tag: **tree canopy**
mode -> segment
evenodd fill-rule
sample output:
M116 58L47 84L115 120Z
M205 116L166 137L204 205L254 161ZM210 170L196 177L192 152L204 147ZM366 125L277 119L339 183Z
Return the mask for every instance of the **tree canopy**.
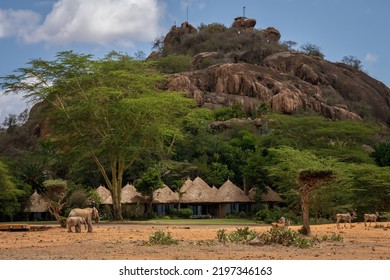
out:
M155 70L155 66L147 62L137 61L126 55L113 52L101 59L94 60L90 55L77 54L71 51L59 53L54 61L33 60L29 63L29 67L18 69L18 74L7 76L3 85L7 92L21 92L35 100L44 102L46 107L44 111L49 124L49 128L52 139L62 149L57 152L71 154L76 158L91 157L96 164L105 182L112 194L114 206L114 217L121 220L120 192L124 171L131 167L141 156L147 156L157 159L165 152L163 147L181 136L179 124L180 118L186 115L195 105L193 100L185 98L181 93L162 91L157 86L164 81L165 77Z

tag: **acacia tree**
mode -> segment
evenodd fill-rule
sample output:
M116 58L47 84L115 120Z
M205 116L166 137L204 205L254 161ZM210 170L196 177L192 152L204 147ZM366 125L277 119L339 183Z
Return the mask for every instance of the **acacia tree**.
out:
M268 167L270 177L274 180L274 184L278 186L283 191L290 194L289 202L299 205L302 212L303 224L302 234L310 235L310 202L312 194L317 191L319 187L335 179L337 172L336 162L329 160L318 158L310 152L306 152L293 149L289 147L282 147L275 149L269 149L271 155L274 159L273 164ZM344 186L339 190L339 195L342 196L347 189L342 190ZM322 198L326 201L326 196Z
M303 218L303 224L302 233L306 235L311 235L310 224L310 195L321 185L323 185L333 180L336 173L332 170L304 170L299 172L298 177L300 200Z
M47 180L43 182L45 190L42 194L42 196L48 205L48 210L63 227L65 227L65 224L60 214L65 205L65 198L68 192L67 182L58 178L57 180Z
M194 105L194 101L186 98L181 94L173 92L164 92L158 89L157 85L163 82L166 77L156 71L152 63L134 60L128 56L113 52L101 59L94 60L91 55L81 55L68 51L58 53L56 59L52 61L37 59L29 62L29 67L18 69L17 74L6 76L1 84L6 93L15 92L21 92L26 96L44 102L46 106L45 115L48 122L52 139L62 147L61 153L74 153L74 157L90 156L94 161L112 195L114 219L122 219L121 198L122 179L124 172L132 166L145 154L152 154L157 157L162 155L164 151L164 144L169 144L181 136L178 120L188 112Z

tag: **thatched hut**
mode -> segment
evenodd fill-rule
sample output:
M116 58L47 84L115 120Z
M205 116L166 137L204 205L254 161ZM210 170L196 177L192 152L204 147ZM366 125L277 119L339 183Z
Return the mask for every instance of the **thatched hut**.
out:
M164 187L158 189L153 192L153 196L154 212L156 212L158 216L159 215L164 215L173 211L174 207L179 203L179 194L175 192L174 192L166 185L162 186Z
M275 205L275 204L284 202L284 200L274 191L268 186L266 186L266 188L265 192L261 194L260 202L263 203L268 204L271 206ZM248 196L252 202L255 202L256 190L256 188L251 188L248 194Z
M216 196L218 203L219 203L216 214L217 217L224 217L229 214L236 213L243 213L241 212L247 213L249 209L249 204L251 203L251 199L245 194L245 192L228 179L218 190Z
M197 177L190 183L189 179L184 183L180 191L182 193L180 201L183 207L187 206L187 207L192 209L194 215L206 215L208 214L213 215L213 210L211 205L216 202L215 193L207 183L199 177Z
M139 193L133 185L127 184L126 186L121 189L121 200L123 216L125 217L129 217L133 215L137 215L138 216L143 214L145 210L145 199L141 193Z
M47 213L48 213L48 203L41 195L36 192L38 191L34 191L34 192L30 197L27 202L25 207L24 212L33 214L33 220L42 220L43 218L42 216Z
M113 204L112 197L110 191L108 189L101 185L96 190L97 193L100 199L102 205L107 205L105 204L111 205Z
M187 178L187 180L182 184L184 185L180 188L180 192L186 192L186 191L193 183L193 181L191 179Z

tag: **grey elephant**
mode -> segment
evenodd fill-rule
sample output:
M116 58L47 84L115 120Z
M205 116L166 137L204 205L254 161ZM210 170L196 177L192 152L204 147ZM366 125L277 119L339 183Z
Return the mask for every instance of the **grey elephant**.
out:
M85 218L81 217L69 217L66 219L67 229L68 227L68 232L72 232L72 227L75 227L75 232L80 233L81 231L81 225L84 225L84 229L88 228L87 227Z
M92 220L94 220L97 224L99 221L99 215L98 210L94 207L92 208L82 208L84 209L79 208L75 208L71 210L68 216L69 217L83 217L85 220L87 224L88 228L88 232L90 232L90 234L93 230L92 224Z

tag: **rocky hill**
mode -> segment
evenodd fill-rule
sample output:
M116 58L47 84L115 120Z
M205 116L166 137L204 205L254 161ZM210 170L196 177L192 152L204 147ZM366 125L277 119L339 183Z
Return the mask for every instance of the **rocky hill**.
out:
M193 58L193 63L198 70L172 74L166 88L171 90L187 92L190 97L195 98L200 106L211 108L227 106L238 103L248 110L256 109L260 104L265 103L275 111L290 114L307 110L315 111L331 119L344 119L361 120L365 118L372 118L381 122L388 122L390 114L390 88L356 68L343 63L337 63L328 61L319 56L315 56L285 48L279 41L281 36L278 30L272 27L261 30L254 29L253 20L250 27L245 28L245 20L236 17L231 27L223 31L224 40L237 44L232 48L223 50L213 49L196 53L191 52L182 48L189 42L197 42L201 45L205 45L205 41L198 41L206 36L197 36L197 30L186 22L180 28L172 28L165 38L163 52L169 49L171 54L174 49L180 54L191 54ZM249 39L258 44L252 43L250 48L245 48ZM245 41L241 45L237 43L241 38ZM214 29L213 37L219 36ZM204 65L208 62L206 67L198 67ZM237 38L225 37L229 35Z

